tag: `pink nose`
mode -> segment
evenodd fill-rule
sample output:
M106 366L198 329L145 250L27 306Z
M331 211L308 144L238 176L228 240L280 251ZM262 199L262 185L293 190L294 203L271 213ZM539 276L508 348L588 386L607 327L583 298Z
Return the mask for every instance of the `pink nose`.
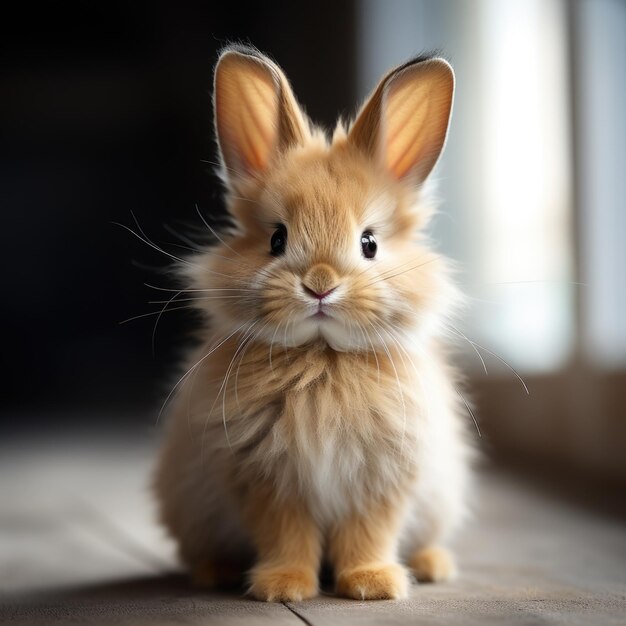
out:
M321 301L330 294L335 291L336 287L334 287L322 293L317 292L303 284L302 286L305 292L312 297L317 299Z

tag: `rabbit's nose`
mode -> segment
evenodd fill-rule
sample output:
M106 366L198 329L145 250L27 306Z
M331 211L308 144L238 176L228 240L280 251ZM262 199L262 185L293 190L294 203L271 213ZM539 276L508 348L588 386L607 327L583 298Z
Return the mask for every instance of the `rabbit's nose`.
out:
M337 288L339 281L339 277L333 268L326 264L319 263L311 267L302 279L302 286L304 291L308 295L321 301L333 292Z
M322 293L319 293L311 289L303 284L303 288L306 293L311 296L321 301L322 300L336 290L336 286Z

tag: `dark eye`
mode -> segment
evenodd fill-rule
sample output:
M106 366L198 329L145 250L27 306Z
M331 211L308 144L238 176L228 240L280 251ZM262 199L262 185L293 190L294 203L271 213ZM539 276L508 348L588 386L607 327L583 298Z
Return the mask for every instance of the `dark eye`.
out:
M287 239L287 232L286 227L282 225L278 225L276 229L271 238L271 254L275 256L279 256L283 254L285 250Z
M377 243L375 238L371 231L364 231L361 236L361 245L363 254L367 259L371 259L375 257L377 250Z

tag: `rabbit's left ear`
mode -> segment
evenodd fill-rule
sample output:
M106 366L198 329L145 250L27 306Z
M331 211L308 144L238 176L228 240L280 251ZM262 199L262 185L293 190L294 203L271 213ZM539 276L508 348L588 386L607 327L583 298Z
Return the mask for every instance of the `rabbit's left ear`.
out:
M454 74L450 65L440 57L412 61L391 71L381 82L360 111L348 134L348 141L380 162L395 179L409 179L418 184L424 181L436 163L445 143L451 113L454 89Z

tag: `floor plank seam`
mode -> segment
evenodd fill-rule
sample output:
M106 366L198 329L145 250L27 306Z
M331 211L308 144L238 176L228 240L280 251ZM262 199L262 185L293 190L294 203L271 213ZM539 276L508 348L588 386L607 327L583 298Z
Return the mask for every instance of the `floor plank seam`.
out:
M302 615L287 602L282 602L283 605L297 617L307 626L313 626L313 624L306 618Z

